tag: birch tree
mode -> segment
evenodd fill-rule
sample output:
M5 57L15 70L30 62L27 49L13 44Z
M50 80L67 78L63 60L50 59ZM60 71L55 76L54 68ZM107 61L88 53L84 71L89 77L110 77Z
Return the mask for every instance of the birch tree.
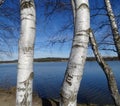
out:
M32 91L33 75L33 52L34 48L35 32L35 26L36 16L35 9L34 0L20 0L21 23L21 31L19 43L19 51L18 64L18 68L17 83L16 106L32 106Z
M88 0L72 0L73 13L74 17L74 34L72 46L70 55L66 71L64 80L61 91L61 97L60 106L76 106L77 102L77 96L79 88L83 73L83 70L86 58L88 45L89 39L89 34L90 22L90 18L89 7Z
M104 60L100 54L97 47L98 47L93 33L94 32L90 31L90 41L92 48L93 51L97 61L100 66L103 70L103 71L105 74L107 79L108 85L108 87L110 91L112 97L116 106L120 106L120 95L118 89L116 80L114 74L112 70L109 66Z
M118 29L117 25L115 21L115 17L113 12L112 9L110 2L110 0L104 0L105 2L106 8L110 22L113 35L115 47L116 47L117 53L120 60L120 38Z
M0 0L0 7L4 2L4 0Z

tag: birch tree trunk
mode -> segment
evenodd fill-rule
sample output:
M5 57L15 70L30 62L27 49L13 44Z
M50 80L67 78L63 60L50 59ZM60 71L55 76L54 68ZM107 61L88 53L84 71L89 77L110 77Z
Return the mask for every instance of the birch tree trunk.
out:
M120 106L120 96L117 85L114 75L111 68L109 66L104 60L101 55L100 56L97 46L97 42L96 44L95 38L91 30L90 35L90 41L94 54L99 65L100 65L104 72L106 76L108 84L109 89L111 93L113 99L116 106Z
M4 2L6 0L0 0L0 7Z
M111 27L113 34L114 41L117 52L119 58L120 60L120 38L118 29L117 25L115 21L115 17L113 12L112 9L110 2L110 0L104 0L105 2L106 7L109 18L111 25Z
M32 91L33 75L33 60L34 48L35 32L35 26L36 16L35 9L34 0L20 0L21 22L21 31L19 43L19 51L18 64L18 68L17 83L17 87L16 102L16 106L32 106Z
M72 47L71 52L68 63L64 80L61 91L61 97L60 106L76 106L77 100L77 96L79 88L83 73L83 70L87 54L88 43L89 41L89 36L90 20L90 16L89 9L88 0L73 0L70 2L72 2L74 17L74 35Z

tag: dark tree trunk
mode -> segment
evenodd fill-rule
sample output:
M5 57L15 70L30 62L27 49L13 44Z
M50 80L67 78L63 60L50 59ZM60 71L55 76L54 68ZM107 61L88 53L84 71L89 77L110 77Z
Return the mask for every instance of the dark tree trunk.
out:
M95 38L91 30L90 35L90 41L92 48L93 51L97 61L99 65L100 65L104 72L106 76L108 84L109 89L111 93L113 99L116 106L120 106L120 97L117 85L114 75L111 68L109 66L104 60L100 54L97 47L97 42L96 44Z

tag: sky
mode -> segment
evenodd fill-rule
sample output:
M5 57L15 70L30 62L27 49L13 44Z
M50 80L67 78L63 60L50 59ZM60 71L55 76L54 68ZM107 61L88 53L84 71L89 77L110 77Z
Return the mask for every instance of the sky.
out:
M36 10L36 32L35 49L34 58L56 57L69 57L72 42L73 32L73 26L72 21L73 23L73 18L71 9L70 0L39 0L35 0ZM5 1L0 7L0 56L1 54L0 59L5 60L13 60L18 58L18 42L20 35L20 11L19 0L5 0ZM105 39L104 38L105 35L111 34L111 30L109 25L103 26L103 24L109 23L108 17L104 14L107 12L103 9L99 9L104 7L104 3L103 0L89 0L90 7L91 21L91 27L93 30L95 34L98 43L101 43L101 41L112 43L113 43L112 38L112 36L110 36ZM120 15L120 6L119 7L120 1L120 0L111 0L111 2L115 15ZM100 50L100 53L105 56L116 56L116 53L111 51ZM99 45L99 49L109 48L110 49L115 49L113 45L112 46L104 45L100 44L102 45ZM94 56L90 47L88 49L88 56ZM60 5L57 5L57 9L54 9L56 1L60 1L63 3L57 3ZM117 23L120 27L120 16L117 19ZM99 16L94 14L99 13ZM97 10L93 9L97 7ZM49 6L50 2L52 2L51 5L50 4ZM48 5L46 7L45 3L46 4ZM64 43L62 42L65 41Z

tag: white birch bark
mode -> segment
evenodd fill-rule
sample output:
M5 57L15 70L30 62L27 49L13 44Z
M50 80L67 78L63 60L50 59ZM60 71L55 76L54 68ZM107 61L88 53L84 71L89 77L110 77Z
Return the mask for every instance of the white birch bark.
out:
M32 91L33 75L33 60L34 48L35 32L36 15L35 10L34 0L20 0L20 4L21 20L21 31L19 43L19 47L18 68L17 83L17 87L16 102L16 106L32 106Z
M73 4L74 22L74 35L72 47L71 52L68 63L64 80L62 87L61 93L61 97L60 106L76 106L77 100L77 96L79 88L83 73L83 70L87 54L87 51L89 39L90 19L90 15L89 10L88 0L72 0L71 3Z
M112 70L109 66L104 60L100 54L98 50L97 45L93 32L91 30L90 35L90 40L93 51L95 56L98 63L101 67L103 69L103 73L104 72L107 79L108 86L112 97L116 106L120 106L120 95L118 90L117 83L115 79L114 74Z
M111 25L111 27L113 35L115 45L119 59L120 59L120 38L118 29L117 25L115 21L115 17L113 12L112 9L110 2L110 0L104 0L105 2L106 7L109 18Z

